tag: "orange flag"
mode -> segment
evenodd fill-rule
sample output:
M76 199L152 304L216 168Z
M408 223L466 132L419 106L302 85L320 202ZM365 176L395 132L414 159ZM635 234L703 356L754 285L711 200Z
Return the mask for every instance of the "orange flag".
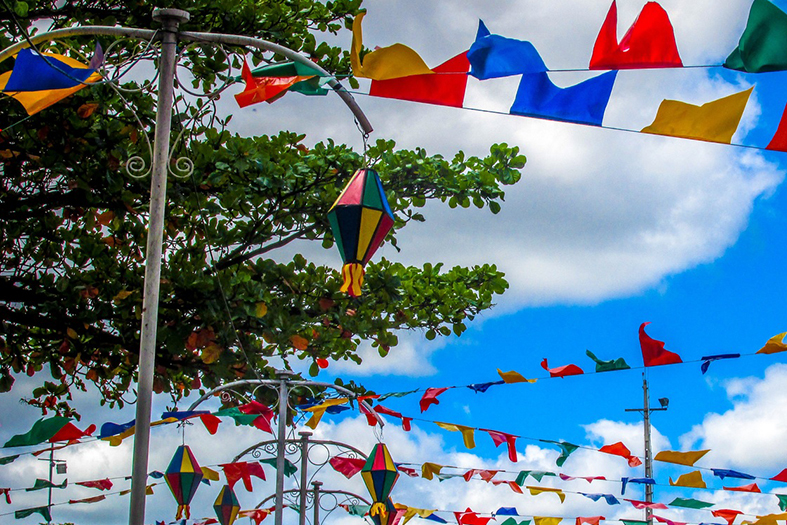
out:
M759 354L770 354L782 352L787 351L787 345L783 341L787 333L787 332L778 334L770 338L762 348L755 353Z
M670 463L678 464L688 466L693 466L696 462L711 450L702 450L700 451L679 452L675 451L662 451L656 454L654 460Z
M671 478L669 480L669 484L672 486L680 486L698 488L707 488L706 484L703 479L701 472L699 470L684 474L678 477L677 481L673 482Z

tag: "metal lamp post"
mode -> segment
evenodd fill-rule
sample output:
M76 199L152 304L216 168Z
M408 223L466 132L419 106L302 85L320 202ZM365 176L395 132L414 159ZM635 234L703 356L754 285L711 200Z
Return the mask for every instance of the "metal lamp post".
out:
M290 49L265 40L239 35L180 31L179 25L189 20L189 12L177 9L154 9L152 18L162 25L160 30L102 26L82 26L41 33L0 51L0 61L13 56L25 47L56 39L85 35L127 37L160 42L161 50L158 71L158 99L151 170L151 192L139 358L135 435L129 525L143 525L145 513L145 493L147 476L153 380L155 359L166 190L177 50L180 42L201 42L255 48L262 51L269 51L306 66L328 79L328 83L352 112L363 133L368 134L374 129L349 92L330 74L314 62ZM286 381L281 380L281 387L286 400ZM280 426L279 439L283 438L283 430Z

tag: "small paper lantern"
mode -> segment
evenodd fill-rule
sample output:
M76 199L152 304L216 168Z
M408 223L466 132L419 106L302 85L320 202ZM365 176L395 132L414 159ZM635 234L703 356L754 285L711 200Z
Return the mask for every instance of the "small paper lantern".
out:
M383 521L387 522L386 517L388 513L386 506L390 494L399 476L398 471L385 444L379 442L373 449L361 471L361 475L374 503L370 510L370 516L373 518L379 514Z
M329 211L328 216L332 231L344 263L342 270L344 280L340 291L347 292L354 297L360 296L365 266L382 243L394 224L394 217L388 203L378 174L373 169L363 168L355 173Z
M392 525L396 522L397 514L397 509L395 508L394 504L390 498L388 498L385 504L385 508L386 512L384 516L380 513L371 516L373 521L375 525Z
M232 525L237 518L240 508L238 500L232 488L225 484L222 488L214 504L214 509L221 525Z
M190 510L189 505L203 477L202 471L189 447L185 445L181 445L176 451L165 473L166 482L170 489L178 504L176 519L180 519L185 515L186 520L190 518Z

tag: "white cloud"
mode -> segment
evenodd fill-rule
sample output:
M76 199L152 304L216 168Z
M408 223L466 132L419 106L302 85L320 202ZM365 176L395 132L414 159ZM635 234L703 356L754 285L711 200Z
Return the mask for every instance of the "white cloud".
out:
M787 395L783 387L787 378L787 365L775 364L766 369L764 377L732 379L724 383L727 395L734 408L722 413L708 413L703 420L680 438L681 446L687 449L712 449L707 458L715 467L739 469L752 474L773 477L787 464L787 456L782 445L787 438L787 417L780 408L787 402Z

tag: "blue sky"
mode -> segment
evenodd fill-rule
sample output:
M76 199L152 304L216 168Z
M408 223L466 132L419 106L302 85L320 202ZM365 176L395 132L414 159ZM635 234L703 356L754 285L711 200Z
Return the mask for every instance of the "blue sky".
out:
M528 377L544 377L543 358L553 367L573 363L592 371L586 348L604 359L623 357L634 367L642 364L636 330L642 322L652 322L646 331L689 362L711 354L755 352L773 335L787 330L787 281L784 276L787 195L783 186L787 155L665 138L359 97L376 130L372 138L394 138L401 147L422 146L448 156L459 148L480 156L496 140L518 145L529 160L521 183L510 189L501 215L429 205L426 224L409 227L400 238L401 254L385 246L378 255L412 264L443 261L448 265L495 262L507 273L511 286L497 308L475 321L462 337L428 343L421 334L402 335L402 345L383 361L366 350L364 366L333 363L319 379L353 379L380 393L497 380L496 369L516 370ZM649 369L652 406L660 396L670 398L670 410L654 414L654 450L712 448L701 466L738 469L759 476L773 476L787 466L783 353L713 363L704 377L695 363ZM641 418L623 409L642 406L641 369L494 387L482 395L463 389L447 391L423 418L596 447L621 440L641 455ZM533 41L551 68L583 67L609 5L608 0L535 2L501 0L493 2L465 2L446 15L442 4L411 1L369 3L363 32L366 46L408 43L433 66L467 47L480 17L494 33ZM766 145L784 109L784 73L749 75L714 69L620 73L604 123L636 128L650 124L663 97L700 104L757 84L735 141ZM568 516L606 514L608 518L642 516L630 507L607 507L571 494L563 506L545 496L518 496L505 488L461 480L431 481L402 478L393 499L415 507L490 512L501 506L516 506L526 515ZM396 460L487 468L556 470L555 447L519 440L520 463L514 465L479 432L474 451L465 450L459 436L418 421L407 435L390 418L383 434ZM750 1L665 1L685 64L720 63L738 40ZM272 133L284 123L317 141L329 136L358 147L361 142L346 110L336 99L308 99L292 94L270 106L239 112L230 100L222 100L221 111L235 113L236 132ZM129 473L130 442L114 450L100 442L69 453L70 482ZM266 436L224 423L220 439L197 427L187 430L188 441L203 464L223 463L242 447ZM668 502L678 494L756 513L778 512L772 497L658 487L655 500ZM0 396L0 441L29 428L38 414L17 402L33 385L22 377L12 393ZM629 469L621 458L579 450L561 470L570 475L643 476L642 469ZM362 418L326 416L316 435L370 448L376 438ZM84 523L123 523L126 500L113 498L92 507L57 507L56 518ZM508 109L517 82L482 83L470 81L466 105ZM44 475L43 465L29 458L0 468L0 486L20 487ZM180 438L175 428L154 429L151 468L163 470ZM126 421L134 415L96 407L93 395L76 399L88 422ZM149 501L149 521L174 516L174 504L162 486ZM619 35L626 31L644 1L620 0ZM407 415L419 417L418 394L383 403ZM14 506L0 505L0 512L42 503L41 493L14 493ZM338 254L305 245L291 248L338 266ZM618 485L556 484L569 490L621 493ZM680 522L714 521L710 515L671 510L662 513ZM361 482L324 473L324 480L364 494ZM195 516L211 516L214 486L195 505ZM657 482L689 470L656 463ZM238 491L244 507L255 503L272 488L268 483L253 495ZM58 499L95 495L87 489L71 489ZM338 523L361 523L357 518L334 515ZM641 488L633 487L626 497L642 499ZM576 79L568 74L555 82L570 85ZM34 516L18 523L38 523ZM774 3L787 10L787 0Z

